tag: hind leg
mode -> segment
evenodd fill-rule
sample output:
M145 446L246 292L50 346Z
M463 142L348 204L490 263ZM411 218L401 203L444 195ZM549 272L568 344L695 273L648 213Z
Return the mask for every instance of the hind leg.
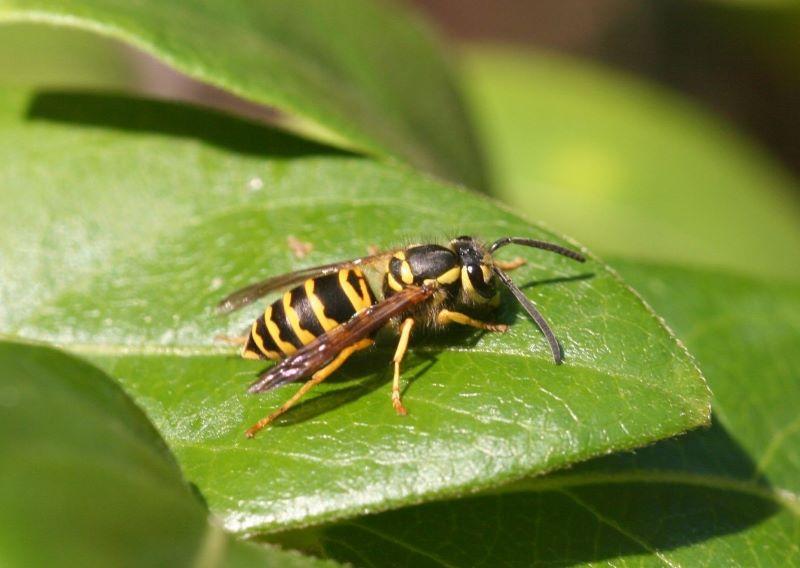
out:
M367 348L373 344L373 339L364 339L344 349L329 363L324 367L312 375L311 379L306 382L295 394L275 411L268 416L260 420L246 431L246 437L253 438L255 434L287 411L293 406L309 391L315 386L322 382L334 372L356 351Z

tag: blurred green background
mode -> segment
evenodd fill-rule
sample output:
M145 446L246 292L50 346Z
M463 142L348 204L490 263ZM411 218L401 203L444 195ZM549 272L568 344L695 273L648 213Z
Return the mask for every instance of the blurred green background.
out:
M796 339L796 285L773 282L800 278L800 44L800 4L789 1L673 1L603 0L587 3L580 0L465 2L458 0L405 0L439 31L456 67L490 177L485 191L526 217L576 239L607 258L651 300L697 355L721 404L736 409L726 418L715 401L715 423L756 458L761 447L769 460L775 444L796 435L796 358L790 347ZM230 111L260 121L282 124L288 117L187 77L131 47L89 32L29 23L0 25L0 85L109 90L189 101ZM188 510L200 532L206 528L194 505ZM705 460L709 453L701 431L697 438ZM686 534L707 521L702 519L684 528ZM719 454L732 455L727 444L721 444ZM682 461L669 455L670 466Z
M795 40L800 24L800 9L794 2L646 2L626 0L539 2L504 0L489 5L448 0L416 0L410 3L427 17L450 42L490 174L490 192L530 218L578 239L603 255L717 267L772 277L800 277L800 112L800 43ZM191 101L222 108L259 120L276 121L278 114L188 78L130 47L84 32L23 24L0 26L0 84L111 88Z

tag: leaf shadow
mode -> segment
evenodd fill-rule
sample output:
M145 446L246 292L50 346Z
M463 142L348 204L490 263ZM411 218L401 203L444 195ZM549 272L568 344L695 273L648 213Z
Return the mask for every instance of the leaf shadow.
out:
M389 383L392 379L391 365L386 365L382 372L375 372L374 360L367 357L348 363L348 368L337 373L325 382L336 384L358 382L349 386L325 392L317 396L311 396L295 406L274 422L273 427L283 427L292 426L318 417L330 411L339 409L358 400L382 386L386 385L386 406L391 407ZM402 395L406 392L411 385L428 371L436 361L436 356L426 353L424 357L415 356L404 362ZM391 354L387 354L386 360L391 362ZM373 353L374 357L379 353Z
M354 155L347 152L297 137L269 126L207 108L196 107L189 104L144 98L115 93L59 90L44 90L34 96L27 110L26 119L32 121L63 122L74 126L97 127L132 132L147 132L192 139L227 150L247 155L277 157L294 157L308 155Z
M518 482L492 493L448 501L428 503L315 528L313 541L302 529L267 538L288 547L301 548L318 555L357 566L387 558L395 559L391 565L472 566L479 558L491 558L494 565L567 566L608 561L619 558L667 552L744 531L767 520L781 509L776 501L763 497L773 491L768 479L758 471L753 460L717 420L712 426L635 451L597 458L566 471ZM744 492L737 487L753 487Z
M578 282L593 278L596 274L593 272L587 272L568 276L562 276L540 279L531 281L519 286L522 290L532 289L539 286L563 283L569 283Z

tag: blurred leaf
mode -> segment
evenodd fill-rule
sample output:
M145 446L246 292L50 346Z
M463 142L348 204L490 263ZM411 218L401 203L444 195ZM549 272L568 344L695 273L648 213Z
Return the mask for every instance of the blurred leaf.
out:
M33 22L76 27L113 37L142 49L188 75L231 92L253 102L273 106L295 117L285 125L306 134L369 152L377 156L398 158L443 177L479 187L483 184L480 158L448 65L428 27L397 6L367 0L238 2L207 0L201 4L166 0L145 0L134 3L85 0L0 0L0 22Z
M795 0L708 0L712 4L716 4L727 5L732 8L739 9L748 13L757 15L762 11L782 13L786 13L785 9L789 9L792 13L796 10L800 4Z
M185 484L170 452L144 415L111 379L89 364L49 348L0 342L0 559L1 566L265 566L317 566L324 563L295 553L233 541L216 524L206 521L206 513Z
M0 85L22 87L43 87L104 88L126 90L133 88L136 82L136 70L129 56L131 51L120 43L111 41L94 33L70 28L44 26L37 24L19 24L15 25L0 25Z
M504 493L408 508L305 531L278 535L273 539L357 565L474 566L486 559L495 565L545 565L604 564L616 566L787 566L800 564L800 420L796 414L800 404L800 285L781 285L717 273L625 262L614 264L664 314L697 357L713 388L715 413L712 427L628 454L620 454L588 462L565 473L531 479L500 489Z
M682 100L615 73L549 55L485 49L472 49L464 71L472 110L486 144L488 159L499 196L534 219L546 219L604 252L653 259L727 266L767 274L800 276L800 209L797 198L798 186L759 151L721 123Z
M514 324L508 334L476 337L461 329L435 338L417 338L405 368L407 417L397 417L390 405L390 362L395 340L383 338L376 352L362 354L255 441L243 438L244 429L289 397L296 385L253 397L244 390L264 364L240 359L232 348L213 342L217 334L238 335L263 308L254 306L225 320L214 316L211 308L225 294L254 280L296 268L365 254L368 245L390 246L412 235L424 239L476 232L493 238L512 233L562 241L478 196L434 182L407 169L377 164L225 116L188 107L110 96L50 93L31 99L18 94L0 99L0 187L0 330L13 337L55 342L98 361L143 406L175 452L183 470L230 530L253 532L372 511L470 491L681 432L707 421L709 394L697 368L656 317L607 267L593 259L584 266L556 255L517 250L533 261L514 276L552 322L566 353L565 365L554 366L542 335L509 301L498 319ZM289 235L314 245L311 255L298 262L286 243Z

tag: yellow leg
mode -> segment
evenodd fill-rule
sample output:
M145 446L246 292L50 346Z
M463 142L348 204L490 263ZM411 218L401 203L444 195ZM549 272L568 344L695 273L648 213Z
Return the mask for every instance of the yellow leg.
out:
M494 265L495 265L502 270L507 271L511 271L522 266L526 264L526 260L520 257L518 257L511 261L493 260Z
M398 415L406 415L407 411L401 402L400 389L400 365L404 355L407 350L409 340L414 321L412 318L407 318L402 323L401 328L400 339L393 359L394 367L394 374L392 388L392 404Z
M254 437L256 433L268 425L278 417L288 410L312 388L323 381L340 367L354 352L371 346L373 343L373 339L364 339L344 349L327 365L318 371L288 400L274 412L265 418L260 420L246 431L246 436L250 438Z
M437 314L437 322L442 325L445 325L451 323L456 323L473 327L480 329L491 331L505 332L508 328L508 326L504 324L496 324L484 322L470 317L465 314L444 309Z
M237 345L242 346L246 344L248 339L248 335L240 336L232 336L218 335L214 337L214 340L226 343L232 345Z

